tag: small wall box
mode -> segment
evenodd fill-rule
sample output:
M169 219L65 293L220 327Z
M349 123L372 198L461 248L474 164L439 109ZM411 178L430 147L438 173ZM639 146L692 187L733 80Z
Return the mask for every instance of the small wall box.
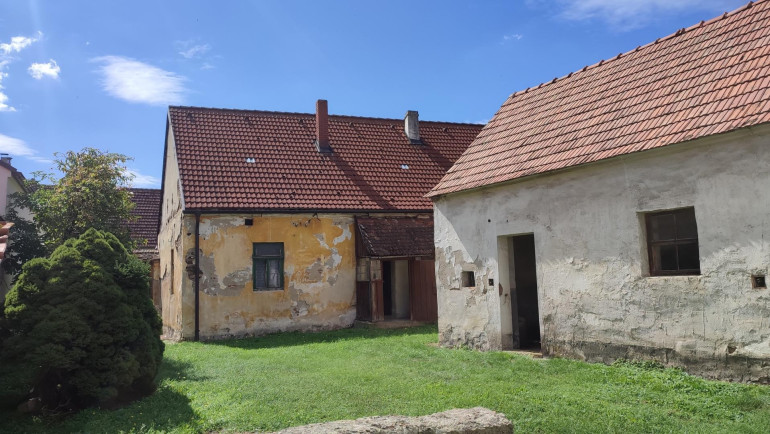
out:
M767 288L765 275L753 275L751 276L752 288L757 289L765 289Z

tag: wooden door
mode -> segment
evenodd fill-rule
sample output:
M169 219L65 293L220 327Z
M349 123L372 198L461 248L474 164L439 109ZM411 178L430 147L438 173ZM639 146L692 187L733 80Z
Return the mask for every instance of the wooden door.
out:
M409 280L410 302L411 319L416 321L437 322L437 296L435 272L433 260L411 260L409 263Z

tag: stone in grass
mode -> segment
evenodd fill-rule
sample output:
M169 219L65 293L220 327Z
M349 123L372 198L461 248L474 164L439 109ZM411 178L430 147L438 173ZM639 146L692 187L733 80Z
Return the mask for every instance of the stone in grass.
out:
M412 434L513 434L513 424L504 415L482 407L476 407L468 409L455 409L420 417L390 416L380 416L316 424L294 427L279 431L274 434L301 434L305 433L324 434L383 434L387 433Z

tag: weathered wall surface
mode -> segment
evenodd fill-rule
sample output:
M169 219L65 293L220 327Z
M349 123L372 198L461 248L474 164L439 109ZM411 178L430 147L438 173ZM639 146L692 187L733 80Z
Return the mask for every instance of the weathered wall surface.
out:
M183 306L182 291L192 292L188 281L188 288L182 288L182 277L185 266L183 252L183 201L178 167L176 161L175 145L172 132L170 128L167 140L167 153L165 157L165 176L163 188L163 195L161 207L161 224L158 241L160 263L161 311L164 337L171 339L191 338L194 334L194 329L190 322L195 308L189 304ZM187 333L183 335L185 328L183 318L187 320ZM192 217L186 216L188 220Z
M499 349L511 346L510 274L508 236L534 232L543 352L608 363L616 358L652 358L666 364L685 366L693 373L747 381L767 381L770 377L770 290L752 288L750 274L767 274L770 267L770 198L767 165L770 160L770 127L756 127L733 133L625 157L515 183L439 198L435 203L436 271L437 275L440 341L442 345L464 345L481 349ZM644 212L694 206L698 229L701 276L649 277L643 218ZM460 274L463 269L476 272L476 287L460 288Z
M355 318L355 246L353 238L354 217L347 215L204 215L200 217L200 339L264 334L281 331L334 329L352 325ZM252 276L252 245L256 242L283 242L285 255L284 264L284 289L254 291ZM192 286L194 275L194 217L187 221L184 245L186 262L191 265L183 277L185 287ZM185 304L194 303L194 292L184 292ZM245 218L253 219L253 226L244 225Z

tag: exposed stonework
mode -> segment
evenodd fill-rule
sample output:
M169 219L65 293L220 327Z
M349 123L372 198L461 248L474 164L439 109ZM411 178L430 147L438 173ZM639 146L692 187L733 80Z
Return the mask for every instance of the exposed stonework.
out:
M514 432L513 425L504 415L482 407L466 409L455 409L421 417L387 416L370 417L358 419L315 424L290 428L276 432L276 434L302 434L306 433L323 434L389 434L393 433L404 434L510 434Z
M540 329L544 353L607 363L619 358L653 359L704 376L745 381L767 382L770 375L770 290L751 287L751 274L766 275L770 270L770 201L768 189L770 174L765 167L770 159L770 127L761 126L537 177L475 191L448 195L435 201L436 263L440 344L446 346L465 346L486 350L506 349L513 345L511 294L513 276L509 269L513 254L506 243L513 235L534 234ZM696 217L701 275L691 276L649 276L644 213L693 206ZM461 288L461 271L475 271L476 287Z

